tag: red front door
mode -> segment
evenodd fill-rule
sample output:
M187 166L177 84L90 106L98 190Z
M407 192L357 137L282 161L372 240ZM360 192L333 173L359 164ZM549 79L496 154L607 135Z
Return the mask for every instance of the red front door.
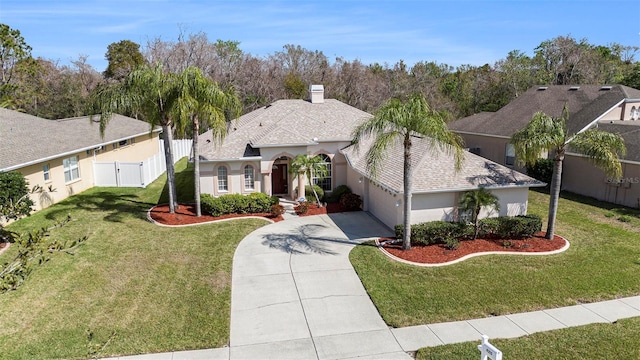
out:
M278 164L273 166L272 173L272 194L288 194L288 181L287 164Z

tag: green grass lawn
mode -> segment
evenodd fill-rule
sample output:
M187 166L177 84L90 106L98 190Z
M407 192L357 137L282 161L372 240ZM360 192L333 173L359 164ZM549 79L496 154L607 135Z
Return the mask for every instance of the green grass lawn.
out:
M165 175L145 189L93 188L10 225L10 229L20 232L52 225L55 220L71 215L73 221L62 228L53 230L52 236L62 239L76 239L88 233L89 239L72 256L60 253L54 254L50 261L37 268L19 290L0 295L0 359L42 359L87 358L89 342L85 331L90 330L94 333L94 343L106 341L113 332L117 333L100 356L220 347L229 342L230 290L232 259L237 244L250 232L266 224L263 220L251 219L180 228L159 227L146 220L146 211L155 204L168 201L163 196ZM180 201L193 201L192 174L183 158L177 165ZM16 247L0 256L0 264L15 256Z
M533 334L529 336L513 339L490 339L490 342L503 352L503 359L518 360L541 359L558 360L627 359L631 360L640 359L640 317L620 320L614 324L597 324ZM417 354L417 360L454 359L477 359L481 356L477 346L480 342L480 338L478 341L420 349Z
M640 294L640 221L637 210L617 208L573 195L566 195L560 200L556 232L570 241L571 247L564 253L541 257L509 255L475 257L455 265L436 268L422 268L399 263L389 259L373 246L358 246L351 253L350 258L372 300L387 323L394 327L478 318L586 303ZM530 195L529 213L540 215L545 219L548 205L548 195L531 190ZM624 212L632 221L621 222L609 212Z

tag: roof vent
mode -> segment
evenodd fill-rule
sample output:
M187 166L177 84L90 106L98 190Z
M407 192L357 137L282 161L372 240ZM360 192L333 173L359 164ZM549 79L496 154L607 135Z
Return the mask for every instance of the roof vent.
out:
M580 86L572 86L568 89L571 91L575 91L580 89Z
M601 85L600 90L604 91L608 91L612 89L612 86L602 86Z
M324 103L324 89L323 85L310 85L310 86L309 90L311 103L315 104L316 103Z
M540 91L544 91L548 89L548 87L546 86L541 86L536 90Z

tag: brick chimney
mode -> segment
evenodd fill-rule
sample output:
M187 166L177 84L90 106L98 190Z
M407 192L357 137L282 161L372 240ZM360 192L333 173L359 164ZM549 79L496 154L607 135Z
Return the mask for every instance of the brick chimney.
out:
M323 85L310 85L309 90L311 103L315 104L318 103L324 103L324 89Z

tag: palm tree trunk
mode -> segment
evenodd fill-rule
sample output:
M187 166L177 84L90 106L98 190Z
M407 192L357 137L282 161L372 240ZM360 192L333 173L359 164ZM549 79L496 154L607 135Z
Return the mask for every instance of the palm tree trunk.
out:
M404 141L404 192L404 226L403 243L402 250L411 250L411 203L412 195L411 191L412 187L411 166L411 143L410 134L406 134Z
M172 130L170 125L164 124L162 127L164 135L164 147L165 157L167 176L167 182L169 198L169 203L170 213L174 213L177 206L177 201L175 183L175 173L173 157L172 144L173 139L172 134Z
M556 154L554 160L554 165L552 179L550 189L550 199L548 215L548 221L546 235L546 239L553 239L555 230L555 220L556 220L558 204L561 185L562 170L564 154Z
M200 172L199 151L198 147L199 127L199 121L197 116L193 116L193 132L192 136L193 140L192 145L192 150L194 161L194 193L196 212L196 217L201 217L201 211L200 204L201 206L200 191Z
M317 201L317 204L319 208L322 207L320 200L315 189L315 187L312 180L313 176L313 169L310 169L309 172L309 176L308 178L310 185L311 188Z

